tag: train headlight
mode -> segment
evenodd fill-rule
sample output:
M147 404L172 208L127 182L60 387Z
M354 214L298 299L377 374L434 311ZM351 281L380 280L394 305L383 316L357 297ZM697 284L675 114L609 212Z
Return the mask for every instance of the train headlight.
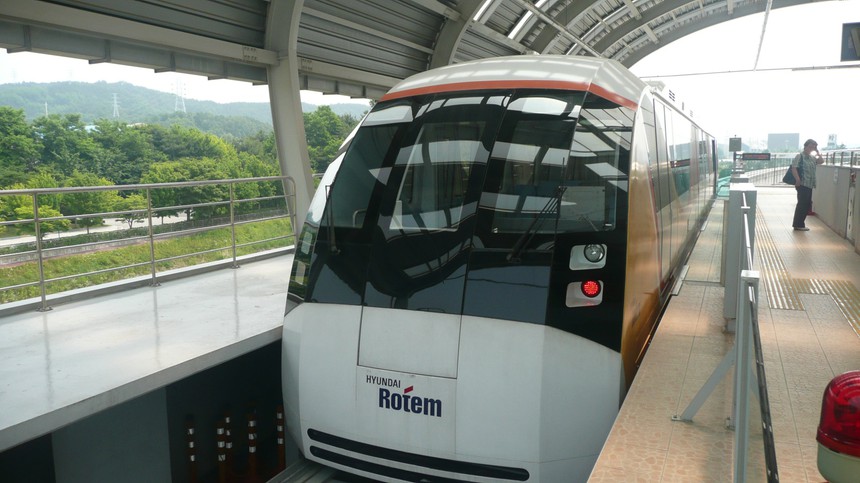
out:
M604 259L605 253L605 249L603 245L595 244L589 244L584 247L583 255L588 261L592 263L597 263Z
M571 247L569 265L569 270L590 270L599 269L605 267L608 253L608 247L604 244L600 244L593 243L576 245Z

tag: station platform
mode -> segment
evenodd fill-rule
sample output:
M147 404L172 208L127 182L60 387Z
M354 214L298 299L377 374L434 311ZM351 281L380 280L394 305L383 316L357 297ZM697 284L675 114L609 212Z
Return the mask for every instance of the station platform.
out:
M288 279L293 256L289 254L244 264L238 269L227 268L169 281L155 287L148 286L63 304L47 312L31 311L0 317L0 452L98 413L280 340Z
M761 273L758 316L780 481L820 483L825 479L818 473L816 435L823 391L833 376L860 368L860 257L849 242L835 234L816 217L807 217L808 232L794 231L790 225L796 199L795 191L787 187L758 187L757 192L756 239L754 268ZM732 482L733 432L725 423L732 414L733 370L718 384L691 422L673 421L673 416L681 415L733 344L734 334L724 332L723 302L724 290L720 283L724 200L717 200L692 254L686 278L679 292L671 300L591 476L590 482L640 481L645 482ZM749 481L766 481L761 429L750 430L750 462L747 475ZM750 406L750 415L758 414L758 401Z

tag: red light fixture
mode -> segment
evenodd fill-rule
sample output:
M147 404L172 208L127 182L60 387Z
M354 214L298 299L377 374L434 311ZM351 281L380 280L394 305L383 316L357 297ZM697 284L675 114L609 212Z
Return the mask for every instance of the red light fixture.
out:
M599 282L594 280L590 280L582 282L581 286L581 290L584 295L589 298L593 298L598 296L601 291L601 286Z
M837 452L853 456L860 457L860 371L852 371L836 377L829 383L824 393L822 405L820 422L817 433L817 441L827 447Z
M835 483L853 481L860 475L860 371L851 371L838 376L831 380L824 392L821 409L821 416L816 438L819 444L818 459L819 472L828 480Z

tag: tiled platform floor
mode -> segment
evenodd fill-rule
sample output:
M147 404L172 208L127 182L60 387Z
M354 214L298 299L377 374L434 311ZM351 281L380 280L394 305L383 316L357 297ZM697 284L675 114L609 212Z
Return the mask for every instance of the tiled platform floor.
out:
M845 371L860 369L860 344L856 316L846 304L860 302L860 257L846 240L840 238L815 217L808 218L809 232L795 232L790 228L796 193L788 188L758 188L756 267L761 273L759 318L780 482L823 482L817 468L817 445L815 438L823 390L832 377ZM682 413L733 343L733 335L724 333L723 288L719 285L723 202L718 200L693 253L687 278L678 296L673 297L589 481L594 482L724 482L732 480L732 430L725 427L732 410L732 371L726 376L690 422L674 422L671 417ZM765 481L761 431L750 431L751 460L748 481ZM757 414L758 400L751 400L751 414ZM760 424L754 417L751 425ZM795 298L797 303L785 304Z

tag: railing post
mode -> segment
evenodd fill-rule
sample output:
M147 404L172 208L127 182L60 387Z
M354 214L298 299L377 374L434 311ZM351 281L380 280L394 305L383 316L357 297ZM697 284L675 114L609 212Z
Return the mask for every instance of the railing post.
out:
M148 230L150 258L151 278L151 286L156 287L161 284L157 281L156 272L154 245L153 218L151 195L151 188L146 188L147 204Z
M725 331L730 333L735 331L735 320L737 316L737 288L738 278L735 274L739 273L743 268L741 264L744 248L743 237L744 207L748 206L750 217L749 231L754 234L755 224L755 201L756 187L750 183L731 183L729 197L724 224L724 254L722 266L721 280L725 280L725 292L723 316L726 320Z
M49 311L52 309L47 305L46 296L46 290L44 270L44 264L41 239L41 225L38 209L38 194L33 192L33 206L35 239L38 261L40 294L41 300L41 306L39 310L42 312Z
M296 182L291 178L286 178L282 180L282 185L287 209L290 215L291 222L291 226L294 236L294 244L296 244L301 232L301 226L297 226L296 219L296 206L297 202L296 197Z
M237 264L236 244L236 228L235 224L234 201L234 184L232 181L229 185L230 204L229 202L230 216L231 237L232 241L232 268L237 269L241 267Z
M734 466L734 482L741 483L746 481L746 475L749 440L749 397L752 351L752 316L750 306L749 290L758 284L759 272L750 270L741 270L739 279L737 299L737 311L736 352L732 425L734 429L733 456Z

